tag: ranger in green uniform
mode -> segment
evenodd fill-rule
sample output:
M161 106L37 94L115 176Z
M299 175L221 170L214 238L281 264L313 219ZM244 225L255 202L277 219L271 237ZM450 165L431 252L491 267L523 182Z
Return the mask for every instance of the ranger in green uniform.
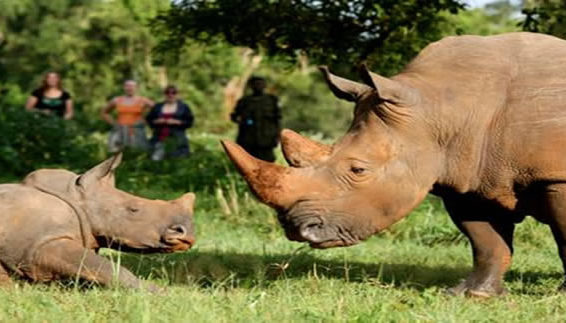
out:
M231 120L239 124L239 131L236 142L252 155L260 159L271 162L275 160L275 156L273 150L277 146L279 138L281 115L277 97L264 93L266 83L264 79L259 77L252 77L248 83L253 92L252 95L246 96L239 100L234 111L231 115Z

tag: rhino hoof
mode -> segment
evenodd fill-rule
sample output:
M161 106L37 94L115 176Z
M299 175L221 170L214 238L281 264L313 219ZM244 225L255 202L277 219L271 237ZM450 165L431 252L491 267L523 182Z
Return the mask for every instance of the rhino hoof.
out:
M490 298L496 296L501 296L507 294L506 290L504 289L498 290L500 291L494 290L489 290L481 289L477 290L471 289L466 292L466 296L474 298Z
M484 286L474 286L466 280L456 286L451 288L447 289L446 293L451 296L464 295L468 297L479 298L488 298L508 294L505 288L498 286L490 286L492 285Z
M464 279L462 282L455 286L447 289L445 292L447 295L454 296L462 295L463 294L468 290L467 283Z

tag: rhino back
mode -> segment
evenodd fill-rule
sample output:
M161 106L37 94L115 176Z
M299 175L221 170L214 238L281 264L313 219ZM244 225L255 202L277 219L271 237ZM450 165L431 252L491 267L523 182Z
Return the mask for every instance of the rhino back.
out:
M44 188L54 192L61 193L65 193L69 191L69 185L73 185L78 175L70 171L62 169L41 169L32 172L25 177L21 184L28 186L34 186Z
M81 239L77 217L73 213L70 207L64 202L56 198L38 191L32 188L17 184L2 184L0 188L0 261L8 266L15 267L26 264L40 245L45 242L55 239L63 238L68 239Z
M509 196L507 204L512 207L514 203L513 187L518 184L526 186L538 181L566 181L566 93L566 41L552 36L521 32L490 36L465 36L449 37L427 46L402 73L394 77L417 88L434 102L427 114L428 122L436 122L439 128L452 130L459 124L458 135L449 157L452 166L451 179L461 192L476 190L487 192L491 196Z

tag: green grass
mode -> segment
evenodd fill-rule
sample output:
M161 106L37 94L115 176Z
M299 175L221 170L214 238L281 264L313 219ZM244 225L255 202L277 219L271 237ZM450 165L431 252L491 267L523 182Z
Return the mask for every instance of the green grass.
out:
M514 263L506 279L509 295L487 300L446 296L443 290L461 281L471 268L471 253L468 245L450 222L437 198L429 198L407 218L389 230L355 247L326 250L313 250L285 239L272 212L252 199L236 174L215 174L218 180L206 185L195 182L184 184L197 191L198 197L195 219L198 240L195 248L182 254L142 256L106 251L106 256L123 264L141 277L166 287L165 293L155 295L144 292L57 283L46 285L18 281L16 288L0 291L0 322L116 322L120 321L151 322L239 322L327 321L388 322L434 321L451 322L474 321L529 322L533 321L562 322L566 311L566 296L556 291L562 279L562 270L549 229L529 219L518 227ZM152 198L173 198L183 193L179 178L167 189L168 172L150 176L156 166L166 170L169 166L144 165L126 165L118 183L120 187ZM202 152L219 153L213 138L198 137L196 147ZM180 162L183 166L198 165L202 160L195 154L194 159ZM213 169L229 169L221 159Z

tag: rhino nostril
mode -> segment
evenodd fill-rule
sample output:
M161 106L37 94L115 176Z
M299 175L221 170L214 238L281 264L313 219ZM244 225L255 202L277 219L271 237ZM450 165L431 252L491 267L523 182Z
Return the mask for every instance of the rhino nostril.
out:
M170 227L169 226L168 231L169 233L174 235L177 236L185 236L187 233L187 229L182 225L174 225Z
M320 242L324 240L323 233L323 229L324 225L322 223L318 222L314 222L305 225L300 229L300 233L303 238L309 241L314 242Z

